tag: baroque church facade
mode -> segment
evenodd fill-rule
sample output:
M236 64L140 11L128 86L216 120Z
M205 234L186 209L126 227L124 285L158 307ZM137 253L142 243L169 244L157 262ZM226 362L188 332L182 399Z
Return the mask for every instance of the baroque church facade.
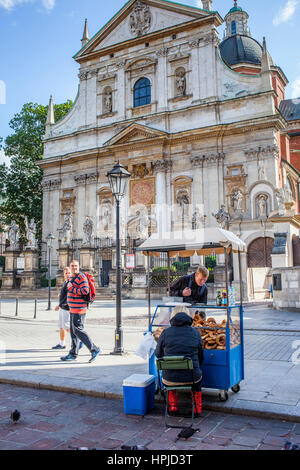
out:
M280 262L288 266L295 264L300 225L299 208L300 164L294 154L292 161L289 145L291 124L282 110L285 99L285 87L288 82L281 68L274 63L268 51L265 39L261 43L250 36L247 14L236 2L223 20L210 0L203 0L203 10L164 0L130 0L90 39L86 20L81 49L73 56L79 65L79 90L72 109L61 121L54 123L53 101L51 97L44 141L44 157L40 164L43 169L43 240L51 231L56 236L54 266L61 269L58 256L65 245L75 244L86 236L85 222L92 219L94 248L97 252L97 264L94 257L94 271L114 268L113 250L109 251L104 241L115 237L114 202L106 174L118 160L131 174L127 192L121 203L121 239L140 241L155 232L218 226L216 215L222 211L230 215L229 228L247 244L248 254L242 257L243 280L247 280L246 292L248 299L269 289L269 271L275 261L274 241L279 234L284 234ZM65 221L72 219L67 241L63 232ZM218 28L226 21L225 37L220 41ZM237 264L233 259L233 278L237 280ZM142 267L141 254L134 265ZM130 253L134 247L129 244L124 252Z

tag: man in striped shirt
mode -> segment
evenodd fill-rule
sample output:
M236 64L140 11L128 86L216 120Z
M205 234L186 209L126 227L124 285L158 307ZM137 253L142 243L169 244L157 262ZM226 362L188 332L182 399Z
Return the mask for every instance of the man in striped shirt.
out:
M80 341L88 348L91 353L91 357L89 362L93 362L100 353L100 348L93 343L84 329L84 325L87 309L87 303L82 296L89 294L89 286L85 275L79 271L79 265L78 261L74 260L70 263L71 277L67 286L67 303L69 307L70 315L70 329L72 344L68 355L60 358L64 361L69 361L76 360L80 346Z

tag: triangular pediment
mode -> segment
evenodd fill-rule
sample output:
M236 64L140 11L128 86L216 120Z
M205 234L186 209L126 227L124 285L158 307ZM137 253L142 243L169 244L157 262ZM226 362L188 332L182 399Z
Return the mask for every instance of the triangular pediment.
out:
M209 16L212 12L189 6L164 0L129 0L112 18L109 22L104 25L91 39L74 57L76 61L85 56L105 48L158 31L191 21Z
M125 144L152 139L164 137L168 137L168 133L139 124L134 123L124 129L105 143L104 146L109 146L116 145Z

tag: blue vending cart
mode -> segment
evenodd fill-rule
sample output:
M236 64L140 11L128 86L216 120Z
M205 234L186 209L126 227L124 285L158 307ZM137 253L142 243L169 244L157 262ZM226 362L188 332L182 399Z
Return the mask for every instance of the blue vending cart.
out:
M206 311L207 318L214 318L219 326L213 327L202 326L196 328L199 328L201 336L209 331L220 330L224 331L226 341L224 349L204 349L204 360L202 366L203 375L202 388L215 389L219 390L219 397L222 402L228 400L228 390L231 389L236 393L240 390L240 383L244 378L244 360L243 337L243 306L239 305L229 306L229 322L226 320L226 326L221 327L222 321L227 319L227 308L213 306L193 305L188 307L192 315L198 311ZM169 321L172 310L175 306L168 303L163 305L157 305L151 323L148 330L153 333L158 329L168 328L170 325ZM154 353L149 360L149 373L155 376L157 381L157 373Z
M151 287L150 256L158 256L162 253L167 253L168 258L168 293L170 293L171 278L170 271L170 259L179 256L184 257L196 255L224 254L225 260L225 281L227 297L227 304L220 307L212 305L190 305L189 308L192 316L198 311L206 310L206 318L214 318L215 324L197 326L204 341L204 361L202 365L203 375L202 388L218 389L220 401L227 401L229 388L236 393L240 390L240 383L244 378L244 353L243 330L243 293L241 263L241 252L246 252L246 244L232 232L219 228L207 228L209 229L191 230L154 234L137 249L143 252L148 257L148 305L149 331L153 333L159 328L163 329L170 326L170 315L175 304L170 303L160 304L156 306L154 315L151 315ZM239 282L240 288L238 305L229 305L229 278L228 274L229 256L236 256L238 262L232 263L238 268L234 273L234 280ZM206 344L205 335L215 330L226 339L219 345ZM149 373L157 377L155 358L154 353L149 360Z

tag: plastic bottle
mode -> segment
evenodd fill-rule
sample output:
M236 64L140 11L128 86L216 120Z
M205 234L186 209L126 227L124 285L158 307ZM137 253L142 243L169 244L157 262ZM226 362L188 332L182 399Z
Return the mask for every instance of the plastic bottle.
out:
M218 306L222 306L222 298L221 291L218 291L217 294L216 301L216 305Z
M223 290L222 295L222 306L226 306L227 304L227 295L226 290Z

